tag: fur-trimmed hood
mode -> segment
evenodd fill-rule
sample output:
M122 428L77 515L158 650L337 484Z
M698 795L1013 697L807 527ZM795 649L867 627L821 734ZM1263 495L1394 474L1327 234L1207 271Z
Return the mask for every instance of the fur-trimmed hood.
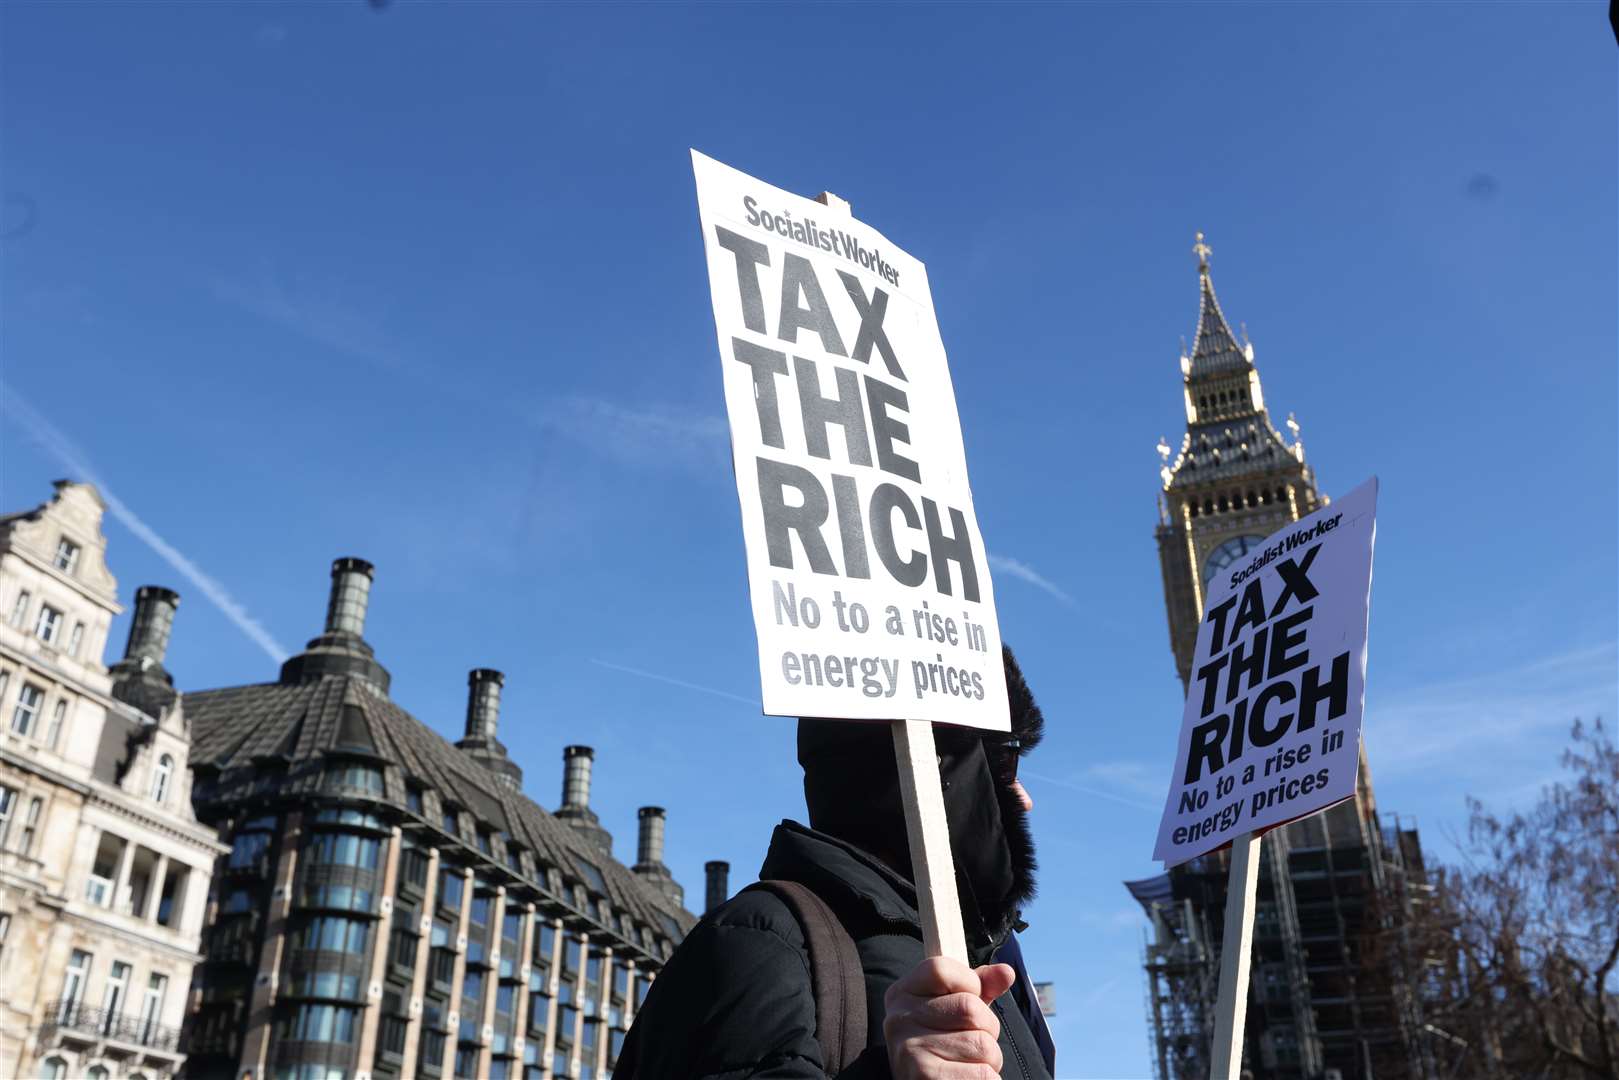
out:
M1012 732L987 732L935 724L934 732L947 818L965 914L971 924L975 911L983 933L999 938L1017 921L1019 909L1034 897L1036 861L1027 816L1014 789L1015 762L1035 747L1043 737L1043 717L1009 648L1003 648ZM911 865L892 738L887 724L803 718L798 725L798 758L805 771L805 791L811 827L867 850L910 879Z

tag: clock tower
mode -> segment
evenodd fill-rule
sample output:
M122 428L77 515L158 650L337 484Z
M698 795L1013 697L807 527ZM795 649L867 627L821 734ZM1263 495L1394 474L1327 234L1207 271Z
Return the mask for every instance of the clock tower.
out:
M1245 1075L1268 1080L1432 1080L1432 1053L1421 1021L1420 962L1405 948L1405 927L1426 879L1417 831L1379 817L1363 746L1355 798L1265 833L1263 840L1245 1032ZM1200 232L1193 250L1198 260L1200 307L1194 346L1180 358L1187 425L1177 451L1162 439L1157 540L1172 650L1183 687L1188 683L1205 595L1218 574L1246 559L1265 537L1325 504L1290 415L1288 442L1270 421L1251 345L1234 335L1211 285L1208 248ZM1125 883L1153 923L1144 953L1155 1080L1205 1080L1211 1073L1214 1014L1229 870L1228 850L1193 858L1156 877Z
M1194 348L1180 357L1187 425L1178 452L1162 439L1157 447L1163 460L1157 537L1172 650L1183 688L1187 685L1205 593L1213 575L1242 558L1248 549L1282 526L1314 511L1327 501L1319 494L1292 417L1287 422L1294 439L1290 446L1270 421L1251 344L1237 341L1216 297L1209 270L1210 249L1199 232L1193 252L1198 258L1200 305Z

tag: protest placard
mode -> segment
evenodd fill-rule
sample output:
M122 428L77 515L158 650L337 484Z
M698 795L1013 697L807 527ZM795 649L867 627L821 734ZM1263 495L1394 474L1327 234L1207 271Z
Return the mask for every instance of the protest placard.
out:
M1176 759L1153 856L1170 867L1242 837L1315 812L1354 795L1363 704L1377 484L1374 477L1343 498L1272 534L1247 561L1232 565L1208 583Z
M1009 728L1000 639L985 549L974 512L954 393L924 266L872 228L837 210L777 188L692 151L722 369L759 654L763 704L766 714L888 720L903 717L1000 730Z

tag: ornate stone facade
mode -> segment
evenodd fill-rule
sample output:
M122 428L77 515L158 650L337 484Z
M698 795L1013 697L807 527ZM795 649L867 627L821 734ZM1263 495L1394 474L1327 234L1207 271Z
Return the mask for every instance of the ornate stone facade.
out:
M111 621L121 610L101 528L104 504L93 486L62 481L49 503L0 519L0 784L0 1014L0 1076L156 1080L174 1075L185 1061L178 1036L199 944L214 861L225 849L191 811L188 725L162 665L176 595L164 589L142 588L128 655L110 670L102 662Z

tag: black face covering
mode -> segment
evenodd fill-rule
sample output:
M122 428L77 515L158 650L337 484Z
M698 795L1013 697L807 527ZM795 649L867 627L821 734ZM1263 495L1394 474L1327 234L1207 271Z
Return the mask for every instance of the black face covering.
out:
M1009 648L1003 651L1011 710L1012 734L934 725L934 733L947 820L959 884L990 934L997 935L1015 920L1019 908L1034 896L1035 857L1027 817L1013 788L1017 759L1039 742L1043 720ZM910 879L911 863L892 734L888 724L803 718L798 728L798 758L805 771L805 791L810 826L870 852Z

